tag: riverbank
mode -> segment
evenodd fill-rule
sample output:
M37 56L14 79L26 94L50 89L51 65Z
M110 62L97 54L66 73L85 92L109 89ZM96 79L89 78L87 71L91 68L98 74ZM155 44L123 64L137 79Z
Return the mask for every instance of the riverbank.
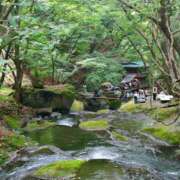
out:
M179 146L180 144L180 122L179 109L179 105L172 106L172 104L161 106L157 103L152 104L152 105L148 103L136 104L135 105L133 101L128 101L130 102L125 103L120 107L119 111L123 112L138 113L144 113L148 115L150 117L155 120L153 124L151 126L145 127L141 132L149 134L172 145ZM174 104L178 104L180 102L176 101Z
M18 106L14 100L12 96L13 90L12 90L9 88L1 88L0 91L0 166L4 164L11 156L11 154L15 151L24 147L26 147L31 144L31 140L28 138L20 134L21 120L20 115L18 115Z
M120 177L126 176L131 177L128 170L133 171L133 178L138 173L139 177L147 177L151 175L155 177L150 169L156 169L160 167L158 170L165 178L168 166L169 171L175 171L175 177L179 176L179 171L175 169L170 170L171 163L175 161L175 166L178 170L179 148L179 124L179 120L174 124L167 126L163 123L171 123L177 112L175 107L170 107L166 108L158 107L151 108L148 104L135 104L131 101L123 104L119 110L121 112L105 109L94 112L83 111L83 106L76 101L71 108L71 113L67 115L63 115L51 121L46 118L40 120L31 118L26 127L22 128L22 124L27 115L33 116L30 108L21 107L21 110L10 95L12 91L6 92L2 89L0 93L3 98L0 102L0 106L4 107L3 112L1 109L1 133L0 142L1 146L0 157L0 165L5 174L18 180L22 177L32 177L37 176L41 178L48 176L53 177L57 174L58 177L64 176L63 172L68 172L70 175L79 177L78 171L84 171L83 168L95 161L92 168L96 167L95 172L102 168L96 165L104 158L108 160L105 164L110 166L101 175L106 175L106 171L112 175L116 170L119 170L121 166L124 173L117 175ZM166 157L166 150L171 153L173 157ZM133 161L139 164L139 169L133 170L138 165L132 165ZM83 162L81 166L77 166L76 162ZM167 168L164 164L164 158L166 158ZM46 173L48 167L50 174ZM87 172L92 170L84 168ZM130 163L133 167L128 167ZM149 138L153 135L154 139ZM0 178L4 176L0 174ZM16 158L10 158L11 156ZM152 166L152 160L154 165ZM56 166L58 171L56 171Z

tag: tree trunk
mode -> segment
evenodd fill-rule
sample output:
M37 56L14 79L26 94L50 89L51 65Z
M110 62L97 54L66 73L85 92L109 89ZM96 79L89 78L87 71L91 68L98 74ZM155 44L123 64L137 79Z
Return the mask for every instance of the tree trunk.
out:
M3 67L3 70L2 75L0 81L0 88L3 84L5 79L6 74L6 70L8 66L8 63L5 63ZM7 61L8 61L10 55L11 47L11 42L8 46L7 50L6 50L4 59Z
M5 72L7 68L7 63L5 63L3 67L3 70L0 81L0 88L1 88L4 82L6 74L6 72Z
M16 67L16 71L15 86L15 98L17 102L20 102L21 98L21 89L23 77L23 66L22 62L19 58L20 48L18 44L16 44L15 47L15 56L14 63Z

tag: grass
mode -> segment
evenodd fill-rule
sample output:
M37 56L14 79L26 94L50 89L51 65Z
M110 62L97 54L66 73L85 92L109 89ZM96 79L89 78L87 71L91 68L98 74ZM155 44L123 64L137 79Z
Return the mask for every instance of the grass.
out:
M71 177L75 175L76 171L80 169L80 167L87 161L81 160L65 160L61 161L58 161L56 162L43 167L41 167L34 172L35 177L36 176L53 177L66 177L71 176Z
M83 122L81 122L79 126L80 126L80 128L87 130L105 130L109 128L109 125L107 120L105 119L99 119L97 120L91 120Z
M115 131L112 131L112 134L114 138L120 141L128 141L128 137L125 136Z

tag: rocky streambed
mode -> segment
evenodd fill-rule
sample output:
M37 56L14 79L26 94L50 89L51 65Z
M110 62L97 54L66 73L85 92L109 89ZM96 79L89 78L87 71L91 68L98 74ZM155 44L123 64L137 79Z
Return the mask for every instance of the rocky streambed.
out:
M86 112L74 113L67 116L57 119L54 125L43 129L39 129L31 131L28 131L24 134L40 144L38 146L26 148L16 153L12 159L3 169L0 174L0 179L18 180L22 179L26 180L37 179L71 179L76 180L80 179L85 180L105 180L138 179L176 180L180 179L180 162L175 154L178 150L178 146L172 146L165 142L155 138L147 134L142 130L153 123L154 120L142 113L125 113L114 111L102 111L98 113Z

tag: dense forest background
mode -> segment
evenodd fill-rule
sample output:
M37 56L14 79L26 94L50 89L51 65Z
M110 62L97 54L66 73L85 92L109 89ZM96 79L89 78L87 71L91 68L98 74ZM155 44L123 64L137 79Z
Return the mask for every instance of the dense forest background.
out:
M0 65L1 74L0 79L0 85L2 85L7 73L11 73L14 80L15 96L18 101L20 96L23 77L24 74L30 78L34 87L40 87L46 84L55 84L69 82L79 86L86 84L89 91L99 87L102 82L108 81L118 85L124 74L121 63L125 61L142 60L145 66L150 66L149 80L151 84L158 82L161 87L174 94L179 96L180 66L180 26L179 22L180 18L180 1L176 0L131 0L127 1L123 0L59 0L0 0Z

